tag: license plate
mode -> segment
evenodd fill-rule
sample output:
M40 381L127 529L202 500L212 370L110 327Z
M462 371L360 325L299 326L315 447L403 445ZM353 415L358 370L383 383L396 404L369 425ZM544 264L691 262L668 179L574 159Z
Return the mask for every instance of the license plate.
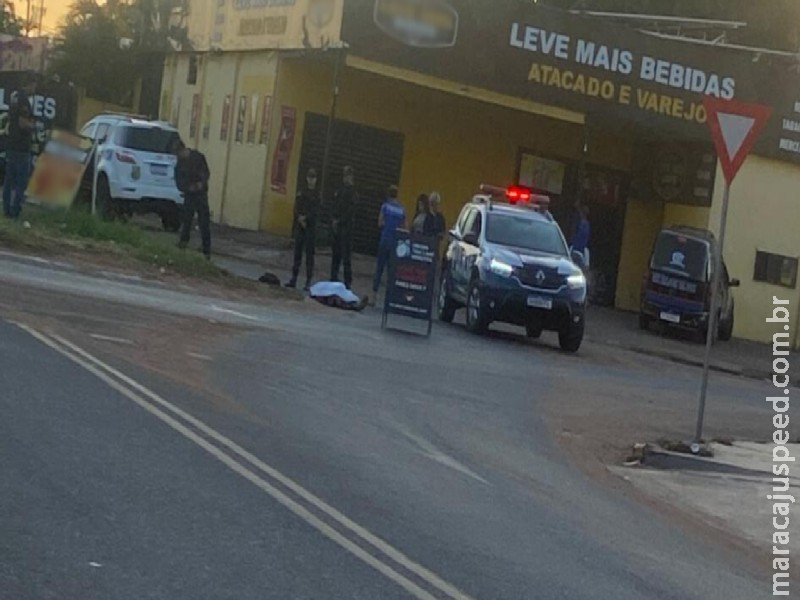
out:
M680 324L680 315L672 313L666 312L661 312L660 319L667 322L675 324Z
M168 168L167 165L151 165L151 171L152 175L159 176L167 176L168 172Z
M527 300L527 305L530 307L543 309L550 310L552 309L552 299L548 298L544 298L539 296L529 296Z

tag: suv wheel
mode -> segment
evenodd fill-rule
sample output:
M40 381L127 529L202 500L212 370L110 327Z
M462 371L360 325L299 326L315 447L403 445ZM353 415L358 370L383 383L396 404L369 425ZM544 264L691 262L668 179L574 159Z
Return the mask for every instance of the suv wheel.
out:
M454 319L456 308L455 302L450 297L448 292L449 288L449 275L446 270L442 272L437 302L438 316L439 320L450 324Z
M564 351L573 353L578 351L582 342L584 334L584 324L583 321L578 324L569 324L566 328L559 332L559 342L560 348Z
M487 330L489 323L487 318L485 309L483 307L480 289L477 281L473 281L470 286L467 297L466 313L466 321L467 329L474 333L482 333Z
M181 224L180 213L177 208L170 208L161 212L161 219L164 230L169 232L176 233L180 228Z

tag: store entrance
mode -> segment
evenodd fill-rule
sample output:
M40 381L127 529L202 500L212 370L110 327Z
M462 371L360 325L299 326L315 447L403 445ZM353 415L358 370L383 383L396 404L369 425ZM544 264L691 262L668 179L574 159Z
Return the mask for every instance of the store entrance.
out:
M591 258L590 273L590 302L600 306L614 306L615 294L620 261L627 200L631 177L628 173L587 164L582 168L579 162L548 159L528 152L522 152L519 164L519 183L551 197L551 211L570 245L578 223L577 203L579 198L588 209L591 234L589 245Z

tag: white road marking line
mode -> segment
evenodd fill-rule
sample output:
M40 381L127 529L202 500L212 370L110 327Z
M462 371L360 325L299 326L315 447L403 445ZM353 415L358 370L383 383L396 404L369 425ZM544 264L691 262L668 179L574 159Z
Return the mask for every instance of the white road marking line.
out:
M81 366L138 405L201 447L234 471L254 484L320 532L393 581L417 598L425 600L437 600L431 594L352 542L298 503L240 464L181 423L117 381L121 381L162 407L176 415L283 485L379 551L438 590L455 600L471 600L470 597L429 570L413 561L383 540L357 524L298 484L275 469L269 466L218 432L125 375L58 335L51 336L57 343L41 333L21 323L16 324L43 343Z
M421 453L432 460L461 473L485 485L490 486L489 482L460 462L441 451L425 439L420 437L401 427L397 427L401 434L418 446Z
M109 342L127 345L133 345L132 341L127 339L110 336L103 335L99 334L90 334L90 337L96 340Z
M214 311L245 319L252 321L260 321L261 319L246 314L241 312L229 309L224 308L214 305L210 306Z
M213 358L210 356L202 354L200 354L192 352L187 352L187 356L200 360L206 361L209 362L213 362Z

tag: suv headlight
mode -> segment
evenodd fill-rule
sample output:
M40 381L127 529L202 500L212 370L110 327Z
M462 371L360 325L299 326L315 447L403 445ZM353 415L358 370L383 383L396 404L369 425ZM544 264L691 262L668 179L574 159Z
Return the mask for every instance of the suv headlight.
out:
M586 287L586 280L585 276L581 273L577 273L567 277L567 284L569 288L574 289L580 289Z
M513 274L513 267L503 262L499 261L495 259L492 259L489 267L491 272L501 277L508 278Z

